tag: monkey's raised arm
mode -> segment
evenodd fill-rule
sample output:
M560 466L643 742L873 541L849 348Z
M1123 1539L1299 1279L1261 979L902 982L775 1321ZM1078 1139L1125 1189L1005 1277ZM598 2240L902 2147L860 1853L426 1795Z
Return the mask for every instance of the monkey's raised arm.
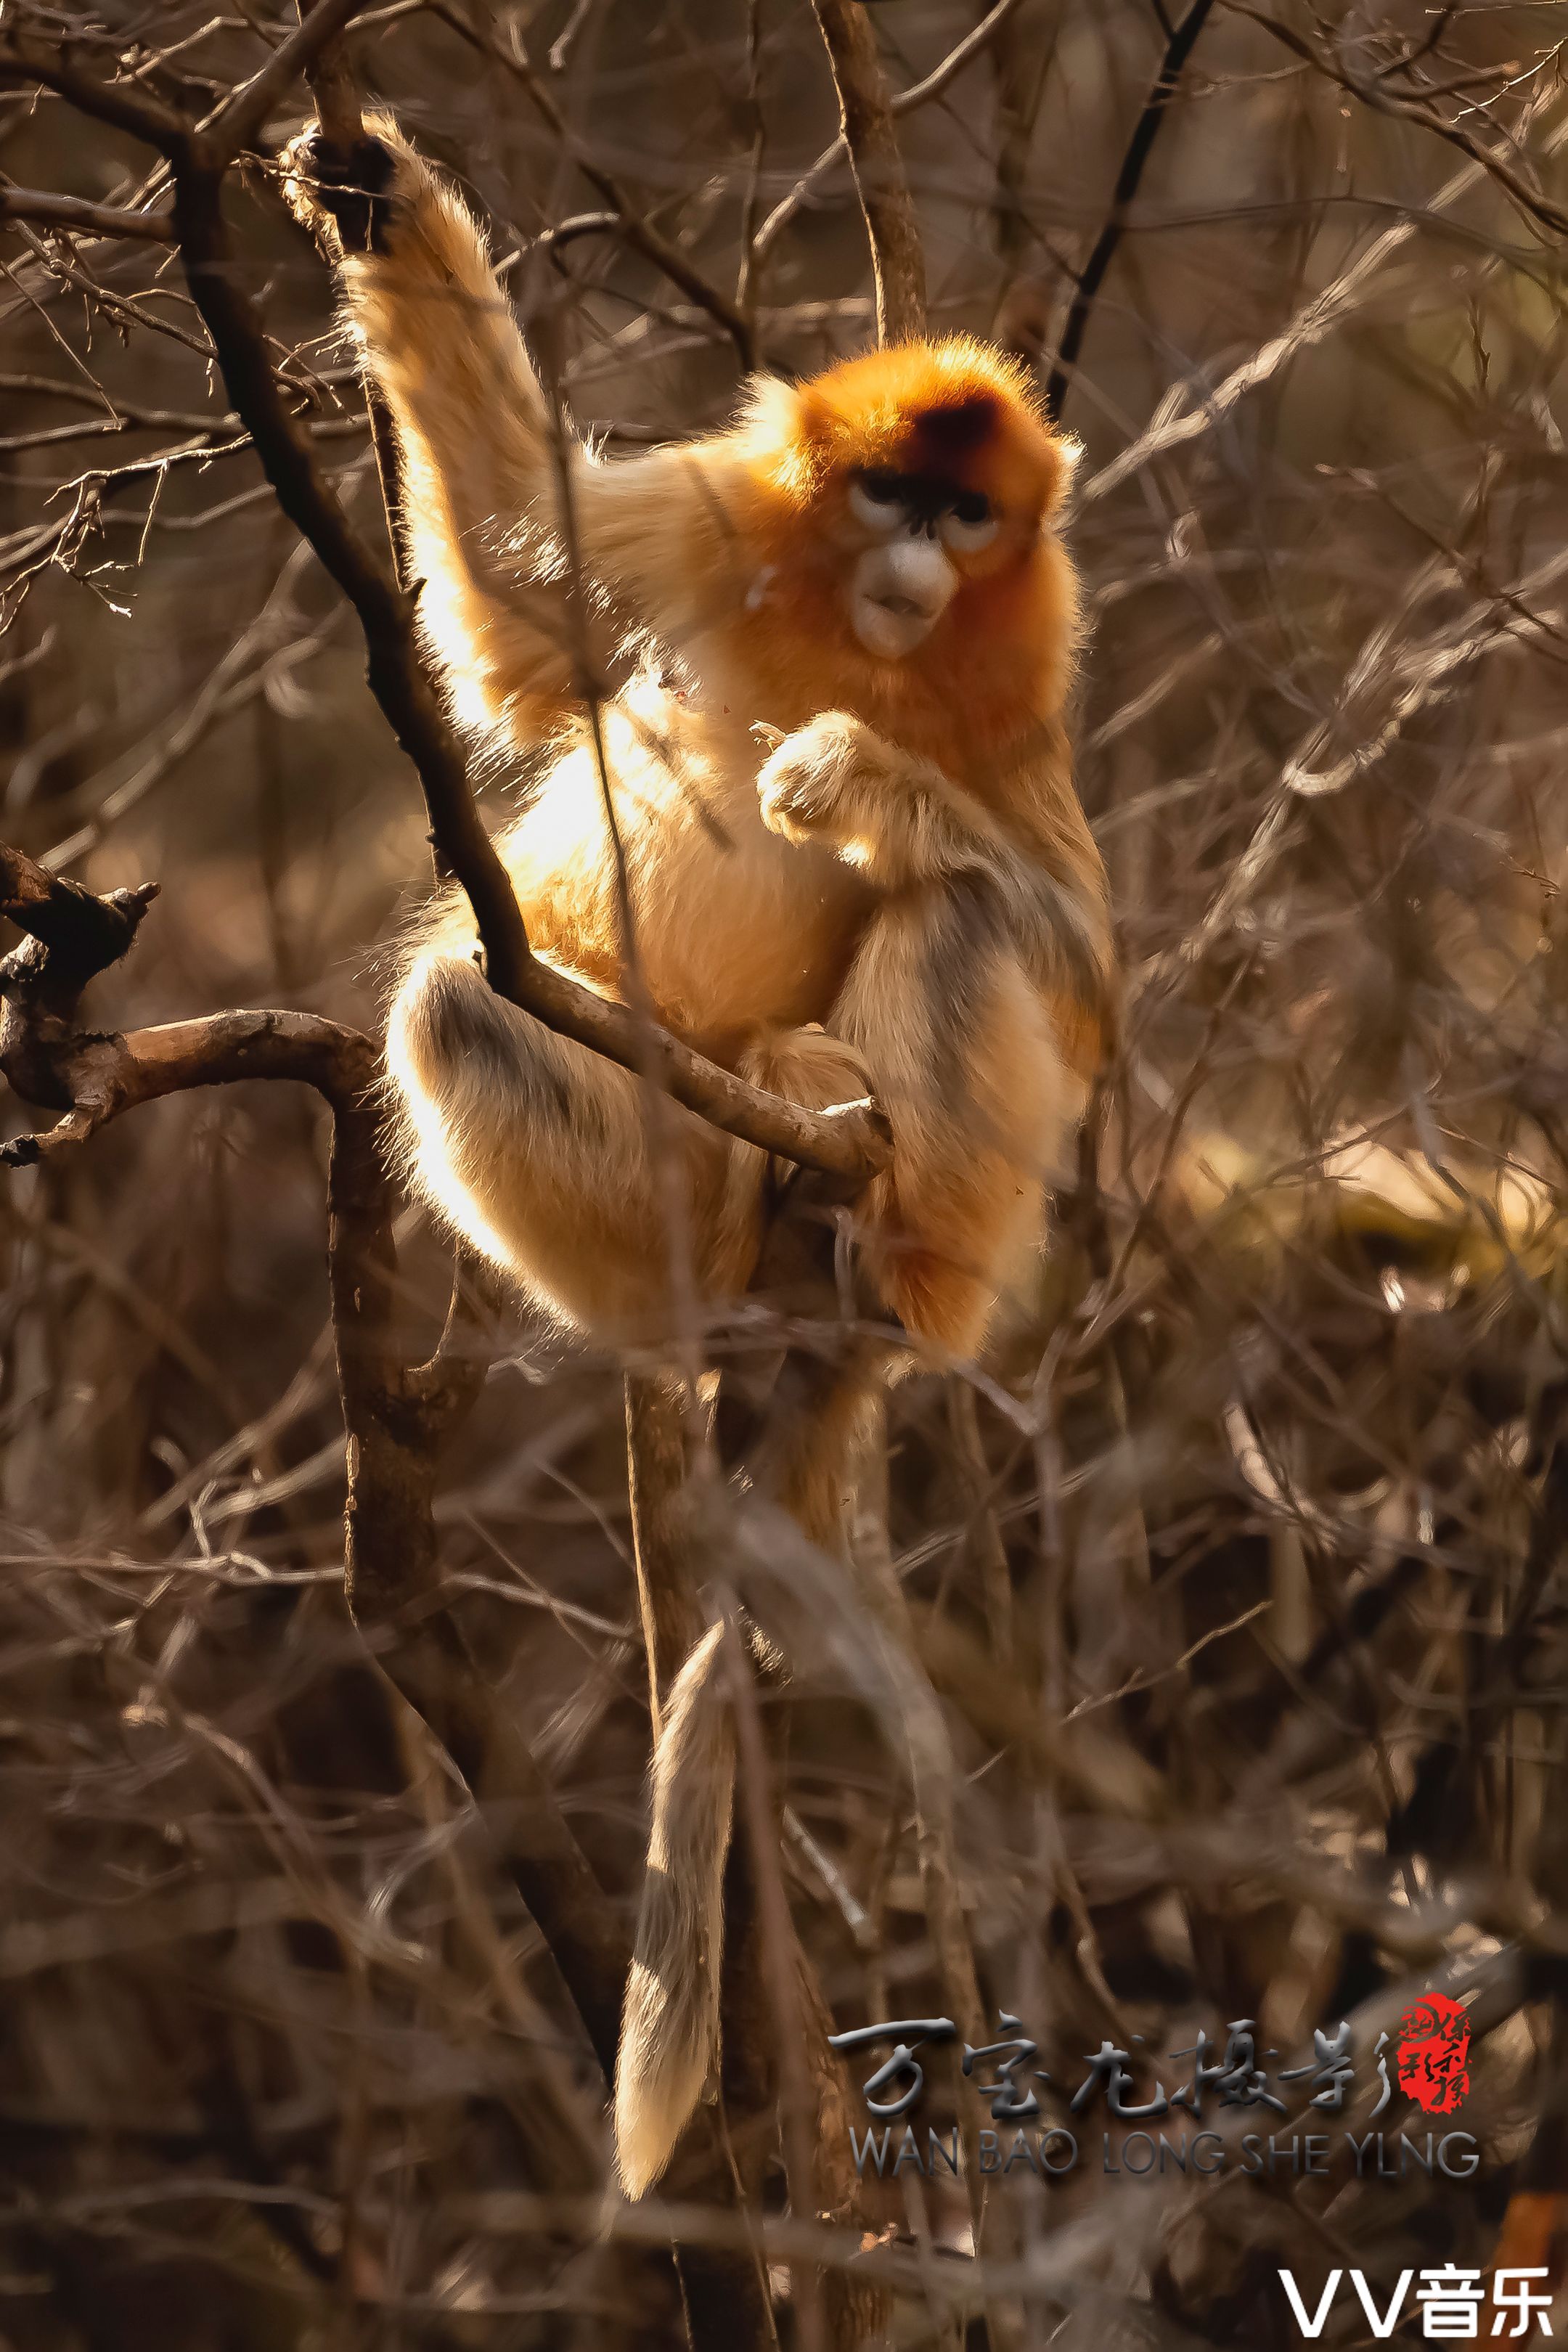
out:
M388 120L375 119L364 142L345 153L309 129L285 152L285 195L297 218L333 250L349 317L395 425L404 466L404 515L424 628L448 669L461 716L485 725L571 692L574 659L561 505L560 461L548 407L479 225L454 186L426 165ZM632 619L679 645L705 617L697 606L728 593L724 483L684 448L660 449L605 465L568 442L578 557L593 583Z

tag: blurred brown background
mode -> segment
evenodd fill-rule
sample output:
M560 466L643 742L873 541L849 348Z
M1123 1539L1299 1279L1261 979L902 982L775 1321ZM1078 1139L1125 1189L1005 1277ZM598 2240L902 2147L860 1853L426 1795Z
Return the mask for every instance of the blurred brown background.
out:
M1059 2093L1105 2036L1188 2049L1226 2019L1291 2052L1342 2015L1391 2024L1405 1986L1471 1969L1479 2171L1469 2181L1018 2183L1027 2342L1267 2347L1298 2340L1274 2277L1492 2260L1511 2193L1514 2260L1553 2262L1567 2188L1564 666L1568 664L1561 244L1568 180L1560 10L1215 5L1203 20L1134 194L1113 201L1170 33L1156 0L1021 0L900 126L926 241L934 328L964 328L1041 354L1043 376L1109 221L1122 230L1089 312L1064 421L1085 448L1071 531L1092 620L1078 713L1080 786L1111 872L1130 996L1095 1186L1074 1188L1031 1317L1000 1346L986 1385L911 1381L893 1413L891 1532L954 1746L963 1899L991 2009L1022 2011ZM533 1929L365 1663L341 1597L341 1426L325 1331L322 1124L313 1097L237 1087L148 1108L0 1193L0 2341L22 2352L616 2345L675 2340L571 2201L596 2189L604 2097ZM376 1018L378 953L426 886L416 783L363 687L353 620L282 520L205 357L205 336L165 247L4 225L1 832L58 869L103 888L156 878L163 894L89 1012L106 1026L237 1004ZM532 75L592 157L715 287L746 289L767 361L808 371L870 333L865 229L840 163L791 201L837 128L827 64L805 0L398 1L362 17L354 68L486 210L523 318L552 337L584 427L630 444L721 420L739 380L734 345L701 308L600 222L606 210L529 94ZM445 1556L479 1636L604 1880L630 1910L644 1836L647 1723L629 1565L618 1371L510 1317L479 1411L446 1466ZM857 1678L854 1623L795 1659L792 1895L840 2025L937 2007L897 1741ZM360 397L325 273L264 172L230 189L248 280L286 379L361 527L380 530ZM292 13L276 6L18 7L1 16L199 114L265 60ZM5 182L124 207L153 188L136 142L0 83ZM981 22L963 0L887 0L870 10L894 92L915 89ZM970 2284L911 2264L893 2326L901 2344L982 2341ZM962 2252L967 2220L952 2195L889 2195L900 2232ZM1079 1712L1104 1769L1064 1780L1031 1727ZM408 1226L410 1309L434 1334L450 1262ZM1129 1803L1118 1757L1152 1774L1153 1811Z

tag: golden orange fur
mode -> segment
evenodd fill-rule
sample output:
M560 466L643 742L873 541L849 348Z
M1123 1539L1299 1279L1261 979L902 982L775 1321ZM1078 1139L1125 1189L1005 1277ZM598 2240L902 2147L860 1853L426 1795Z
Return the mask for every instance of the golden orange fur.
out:
M339 257L348 319L396 423L421 628L460 719L489 749L527 761L532 779L500 843L535 949L610 994L625 986L626 956L605 790L616 809L640 969L662 1021L755 1081L819 1108L873 1088L893 1128L893 1161L861 1205L863 1256L887 1310L917 1342L970 1353L1042 1237L1045 1191L1082 1106L1113 983L1103 871L1073 788L1062 716L1079 625L1075 573L1052 526L1073 455L1042 418L1017 368L971 339L912 344L848 361L807 383L758 383L731 429L616 461L568 452L574 542L591 589L592 646L575 644L549 415L477 225L459 197L384 123L357 163L384 192L380 248ZM637 1082L493 996L475 963L467 905L439 900L407 960L390 1020L387 1053L416 1187L447 1222L568 1323L607 1336L658 1328L669 1310L668 1202ZM692 2005L716 1966L715 1896L692 1885L646 1937L617 2092L628 2179L653 2179L700 2088L713 2027ZM757 1260L766 1193L763 1156L674 1108L668 1118L700 1290L710 1299L743 1291ZM719 1684L708 1668L682 1677L660 1751L697 1761L655 1775L657 1850L698 1853L715 1885L728 1811L712 1786L724 1740L698 1725ZM833 1542L842 1475L824 1434L793 1493L807 1532ZM630 646L640 657L601 711L605 774L575 698L582 657L608 662ZM337 204L309 136L291 151L294 210L330 241Z
M1061 716L1078 625L1073 569L1049 524L1071 462L1009 361L963 337L854 358L806 384L759 383L731 430L619 462L573 453L576 541L599 594L595 656L640 632L648 657L602 715L642 968L661 1018L711 1053L815 1104L875 1086L895 1129L895 1167L868 1202L868 1256L887 1305L915 1338L968 1352L1040 1232L1044 1188L1079 1106L1111 969L1101 867L1073 791ZM549 762L501 844L536 947L609 992L621 987L624 951L599 773L578 715L547 415L522 343L464 204L386 127L395 172L389 249L344 260L348 312L398 424L422 625L461 717L490 743ZM420 1186L447 1219L568 1320L607 1330L658 1316L666 1294L660 1202L634 1081L490 997L471 961L466 908L438 908L395 1005L389 1044ZM931 473L988 495L997 520L989 544L950 556L957 587L914 658L881 658L846 625L846 580L868 543L850 493L863 468ZM755 1249L759 1156L677 1115L701 1280L710 1293L743 1286ZM292 184L300 215L316 215L316 194L302 171Z

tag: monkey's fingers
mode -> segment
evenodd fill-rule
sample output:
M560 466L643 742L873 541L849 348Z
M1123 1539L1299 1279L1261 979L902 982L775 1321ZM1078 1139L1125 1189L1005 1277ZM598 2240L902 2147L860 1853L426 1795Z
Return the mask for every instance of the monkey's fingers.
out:
M312 123L292 140L280 154L284 198L295 216L334 258L340 254L385 253L388 235L397 208L395 191L399 159L391 145L374 131L349 145L330 141L319 124Z

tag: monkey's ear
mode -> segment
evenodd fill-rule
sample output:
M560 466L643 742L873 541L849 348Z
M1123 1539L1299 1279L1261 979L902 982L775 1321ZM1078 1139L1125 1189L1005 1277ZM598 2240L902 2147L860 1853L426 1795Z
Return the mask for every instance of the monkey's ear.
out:
M799 435L803 427L805 404L800 389L781 376L758 373L746 385L743 421L761 442L785 444Z
M825 418L808 386L796 386L779 377L760 375L752 379L741 424L750 453L759 468L791 497L804 502L814 491L821 465Z

